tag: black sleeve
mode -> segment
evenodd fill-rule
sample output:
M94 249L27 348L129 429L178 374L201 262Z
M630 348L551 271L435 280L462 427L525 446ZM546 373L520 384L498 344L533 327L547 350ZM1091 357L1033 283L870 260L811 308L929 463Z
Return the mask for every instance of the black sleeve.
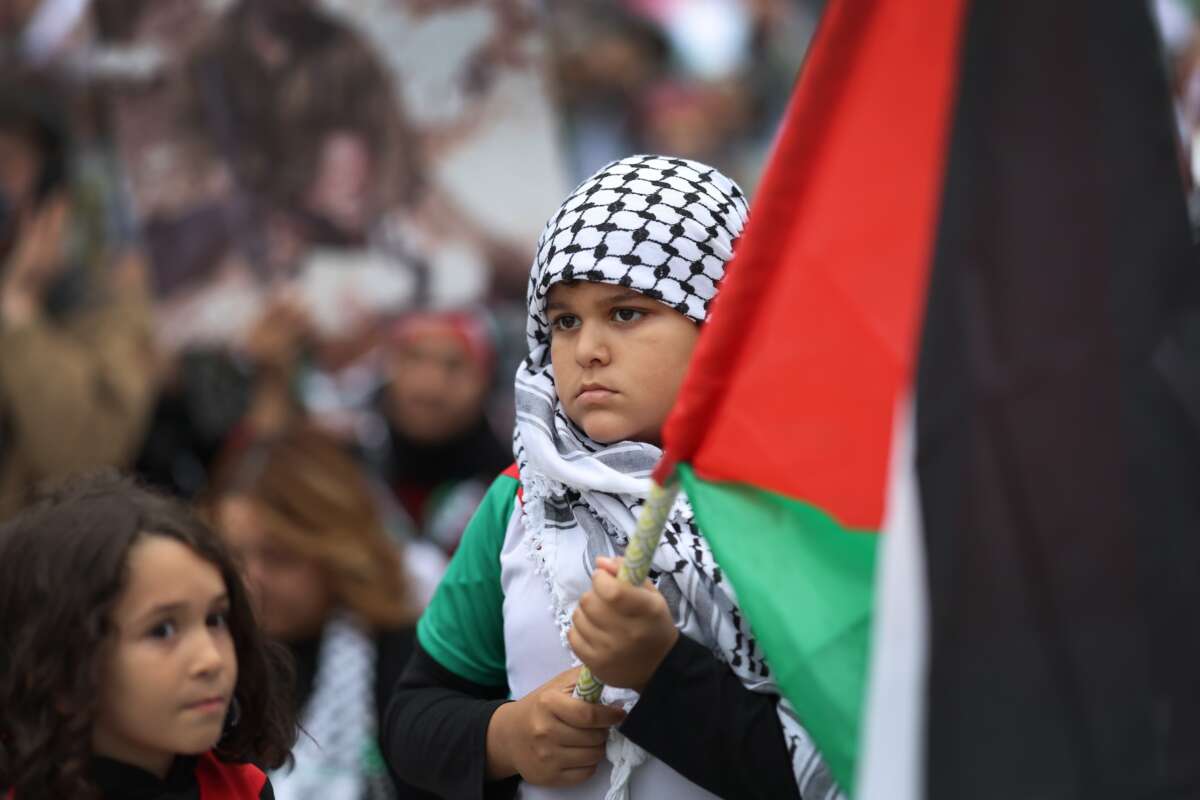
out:
M738 677L703 646L681 635L646 687L620 729L631 740L694 783L724 798L799 798L787 746L776 710L777 698L747 690Z
M381 631L376 637L375 705L378 723L377 731L383 731L392 690L396 685L412 655L416 640L415 627L410 627ZM388 764L388 772L392 783L393 797L397 800L437 800L438 796L424 791L404 782ZM381 732L379 742L381 754L386 752Z
M264 782L259 795L259 800L274 800L275 796L269 778L267 778Z
M492 715L498 707L507 701L508 687L487 687L464 679L449 671L422 649L418 641L414 646L413 654L394 689L384 717L381 733L381 744L385 758L400 781L450 800L510 800L515 797L519 780L515 777L493 782L486 781L486 732Z
M386 711L391 699L392 692L412 656L416 642L415 625L402 628L382 631L376 634L376 660L375 693L377 719L382 723L386 715Z

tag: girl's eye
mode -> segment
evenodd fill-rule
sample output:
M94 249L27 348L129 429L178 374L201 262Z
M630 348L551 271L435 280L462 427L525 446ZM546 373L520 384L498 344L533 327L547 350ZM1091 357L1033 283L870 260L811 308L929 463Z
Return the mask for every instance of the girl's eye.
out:
M551 321L552 330L561 331L571 330L577 328L580 323L578 317L568 314L564 314Z
M629 308L618 308L613 311L613 319L619 322L630 323L638 320L645 316L646 312L637 309Z
M209 615L206 620L206 624L210 627L217 628L226 628L228 625L228 611L221 611L219 612L215 612Z
M176 624L172 621L167 620L159 623L153 626L148 632L148 637L159 639L168 639L173 637L177 630Z

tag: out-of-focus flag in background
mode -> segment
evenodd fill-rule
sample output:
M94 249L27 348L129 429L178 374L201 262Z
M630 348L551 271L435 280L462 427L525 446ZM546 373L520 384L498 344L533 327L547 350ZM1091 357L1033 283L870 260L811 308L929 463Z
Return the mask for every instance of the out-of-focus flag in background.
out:
M662 479L677 465L700 523L729 575L779 681L843 785L864 799L1186 797L1200 792L1200 431L1200 305L1175 134L1155 30L1144 3L894 0L831 3L808 58L734 263L667 429Z

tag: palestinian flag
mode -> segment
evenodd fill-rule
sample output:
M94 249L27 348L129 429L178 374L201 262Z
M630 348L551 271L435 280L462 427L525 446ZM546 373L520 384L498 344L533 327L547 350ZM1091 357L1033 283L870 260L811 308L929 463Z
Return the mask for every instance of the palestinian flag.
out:
M1200 296L1163 61L1146 3L1069 0L845 0L831 2L807 60L745 232L665 434L666 453L659 479L676 470L781 684L844 787L863 799L1200 797Z

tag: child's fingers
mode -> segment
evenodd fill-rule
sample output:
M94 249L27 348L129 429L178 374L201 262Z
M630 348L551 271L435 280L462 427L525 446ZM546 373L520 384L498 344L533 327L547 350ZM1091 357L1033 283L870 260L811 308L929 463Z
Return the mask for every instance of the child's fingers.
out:
M606 573L598 572L593 575L593 586L592 591L605 607L618 616L639 616L653 611L658 591L648 579L643 585L636 587L631 586ZM589 608L589 613L596 617L597 611Z
M568 643L577 657L586 664L596 662L597 652L597 648L580 629L576 622L568 632Z
M604 758L606 747L604 741L600 743L585 747L565 747L561 750L558 761L563 770L579 769L593 766ZM602 733L603 740L607 740L607 733Z
M623 589L630 588L618 579L615 575L603 570L597 570L593 575L592 590L599 598L607 603L615 602Z
M553 711L554 715L562 722L574 728L589 728L605 730L624 721L626 715L623 710L602 704L592 704L576 698L563 698L569 702L559 704Z
M576 654L585 664L595 663L598 655L610 651L614 646L611 635L607 630L597 625L582 609L578 609L572 619L572 626L568 633L568 642Z
M581 602L572 618L572 628L578 631L591 649L603 653L611 652L628 633L640 623L642 617L648 616L653 611L631 610L621 603L606 603L594 594L586 605ZM589 663L588 659L584 658L584 664Z
M583 616L597 628L607 630L623 625L625 621L612 602L606 601L594 591L589 591L584 594L572 618Z
M554 734L557 744L561 747L573 750L603 748L607 740L607 730L603 728L579 728L571 726L560 720L556 720ZM573 764L571 766L581 766L584 762Z
M559 780L555 785L562 786L572 786L583 782L590 778L595 774L597 761L590 766L564 770L560 773Z
M578 677L582 667L574 667L561 673L550 680L549 685L553 688L571 693L578 681Z
M596 566L597 570L602 570L615 577L618 574L623 558L619 557L614 558L599 556L596 560Z

